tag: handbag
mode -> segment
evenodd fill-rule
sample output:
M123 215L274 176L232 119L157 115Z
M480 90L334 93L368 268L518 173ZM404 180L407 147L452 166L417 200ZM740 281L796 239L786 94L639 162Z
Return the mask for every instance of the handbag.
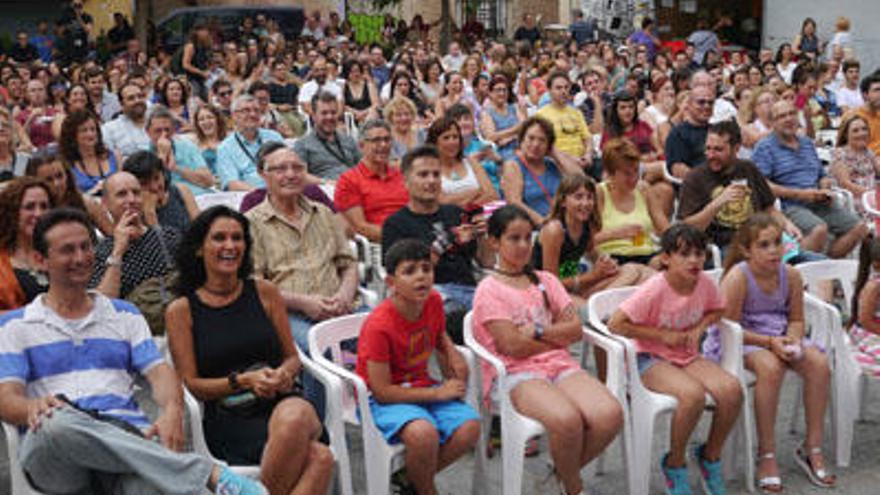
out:
M127 295L126 299L137 307L147 322L153 336L160 336L165 335L165 311L172 298L171 288L175 283L177 275L173 261L165 243L161 227L157 225L159 242L169 271L162 275L148 278L140 283Z

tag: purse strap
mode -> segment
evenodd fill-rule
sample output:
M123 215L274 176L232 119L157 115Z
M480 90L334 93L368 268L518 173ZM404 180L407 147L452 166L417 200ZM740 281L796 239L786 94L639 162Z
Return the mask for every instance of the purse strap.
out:
M174 263L164 239L164 232L159 224L155 226L157 233L159 242L166 264L167 269L171 272L174 268ZM163 304L167 304L171 300L166 283L165 275L159 277L160 287L160 297Z

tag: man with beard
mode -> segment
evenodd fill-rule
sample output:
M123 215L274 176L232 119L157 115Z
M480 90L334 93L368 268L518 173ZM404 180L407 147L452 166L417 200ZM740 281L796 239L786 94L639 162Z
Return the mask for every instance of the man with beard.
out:
M322 57L315 61L310 70L310 80L303 85L298 96L298 102L309 116L314 116L311 100L317 93L325 91L329 92L341 102L342 96L342 88L333 80L328 80L327 60Z
M328 92L321 91L312 99L313 119L314 125L310 133L295 142L294 151L308 164L308 173L326 181L335 181L343 173L356 165L361 160L362 155L355 140L350 136L337 130L340 106L334 95Z
M122 156L123 161L133 153L146 147L151 143L145 129L146 100L142 88L130 79L119 89L119 98L122 103L122 113L111 121L104 124L101 129L104 142L109 150Z

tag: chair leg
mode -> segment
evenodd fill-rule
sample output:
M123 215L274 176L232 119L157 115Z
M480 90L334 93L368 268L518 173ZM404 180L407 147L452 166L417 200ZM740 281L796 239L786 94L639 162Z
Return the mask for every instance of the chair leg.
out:
M511 421L505 421L502 417L502 463L503 467L502 474L503 478L502 485L502 490L505 495L521 495L523 478L525 450L526 443L529 439L516 430Z
M801 398L803 393L803 385L800 379L796 383L796 390L795 397L799 399L792 402L792 409L791 418L789 426L789 433L794 434L797 432L797 428L800 418L800 414L803 408L802 403L799 398Z
M652 459L651 455L656 416L650 408L646 408L651 414L633 414L632 423L632 433L631 440L632 444L629 471L630 482L629 486L631 495L648 495L650 487L650 474L652 470ZM639 416L639 420L635 420L635 416Z
M481 410L481 429L480 433L474 454L474 465L472 487L472 494L476 495L488 493L487 472L488 461L487 456L487 448L492 420L492 415Z
M365 460L366 474L368 487L367 491L368 495L388 495L390 491L391 463L392 459L390 455L386 455L378 449L369 452L365 450Z
M864 374L860 376L859 383L859 397L858 412L859 410L858 419L860 421L865 421L867 411L868 393L868 388L869 382L867 377Z

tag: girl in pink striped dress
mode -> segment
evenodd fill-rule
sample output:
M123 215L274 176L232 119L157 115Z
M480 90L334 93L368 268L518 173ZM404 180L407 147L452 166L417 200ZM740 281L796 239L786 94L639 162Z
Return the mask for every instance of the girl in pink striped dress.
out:
M872 235L865 238L860 253L859 271L856 286L856 292L857 296L853 302L852 314L854 323L850 330L851 347L864 373L874 377L880 377L880 241Z

